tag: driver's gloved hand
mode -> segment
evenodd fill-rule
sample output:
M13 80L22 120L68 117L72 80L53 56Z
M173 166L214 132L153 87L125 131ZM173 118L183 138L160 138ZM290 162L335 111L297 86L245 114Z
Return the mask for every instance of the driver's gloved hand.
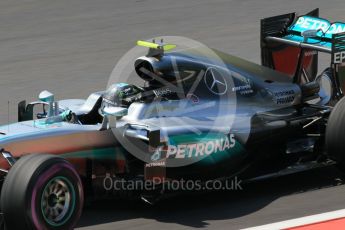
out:
M64 121L66 121L70 123L79 123L77 116L77 115L70 110L67 110L65 111L60 115Z

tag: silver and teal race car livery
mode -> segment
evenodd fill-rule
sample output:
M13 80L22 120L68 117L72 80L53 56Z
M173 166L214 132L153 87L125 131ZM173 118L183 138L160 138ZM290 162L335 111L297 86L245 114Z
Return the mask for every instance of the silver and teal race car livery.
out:
M206 52L197 48L179 49L177 45L160 42L138 41L137 45L149 50L147 54L134 60L134 82L114 82L104 91L91 93L87 99L55 100L54 95L47 91L40 92L38 101L27 103L23 101L18 104L18 122L0 127L0 143L2 156L0 160L1 188L0 205L4 229L73 229L80 217L85 198L105 196L139 198L151 204L170 192L165 185L172 182L193 181L204 183L215 180L226 181L237 177L244 181L257 180L335 164L345 171L344 139L345 133L345 101L343 97L345 86L345 24L339 22L333 23L319 17L317 9L300 17L294 13L267 18L261 21L261 41L262 66L219 51ZM108 183L119 182L123 185L133 182L142 183L150 182L154 189L143 187L109 189ZM318 73L318 52L331 54L330 67Z

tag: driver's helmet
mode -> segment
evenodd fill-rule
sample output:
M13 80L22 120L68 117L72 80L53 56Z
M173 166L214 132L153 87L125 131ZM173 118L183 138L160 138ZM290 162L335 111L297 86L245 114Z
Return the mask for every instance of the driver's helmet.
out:
M102 103L102 107L109 106L126 106L128 103L129 99L133 98L132 97L140 92L140 89L136 86L125 83L115 83L117 84L112 84L105 92L102 96L103 99Z

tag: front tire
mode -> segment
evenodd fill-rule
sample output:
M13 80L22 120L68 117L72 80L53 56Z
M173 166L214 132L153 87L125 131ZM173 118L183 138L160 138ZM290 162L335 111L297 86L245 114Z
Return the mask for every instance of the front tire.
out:
M42 230L51 229L62 230L73 229L80 217L83 203L83 196L82 183L77 173L74 168L69 162L62 158L50 155L38 154L24 156L17 161L10 170L4 182L1 193L0 203L4 218L5 225L7 230L18 229L24 230L27 229L37 229Z

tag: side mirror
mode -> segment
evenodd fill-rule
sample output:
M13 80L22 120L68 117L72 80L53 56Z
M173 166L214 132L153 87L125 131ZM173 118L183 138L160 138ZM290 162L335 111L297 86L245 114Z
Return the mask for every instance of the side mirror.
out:
M119 107L105 107L102 109L102 113L104 116L101 128L101 130L103 130L111 128L116 128L116 119L126 115L128 114L128 110L127 108Z
M59 114L59 107L58 102L56 102L55 103L54 94L46 90L43 90L39 95L39 100L48 104L49 108L48 107L48 112L47 117L50 117L55 116Z
M50 102L54 102L54 94L46 90L42 91L39 95L39 100L45 102L49 103Z
M128 110L127 108L119 107L105 107L103 110L103 114L109 116L120 117L124 116L128 114Z

